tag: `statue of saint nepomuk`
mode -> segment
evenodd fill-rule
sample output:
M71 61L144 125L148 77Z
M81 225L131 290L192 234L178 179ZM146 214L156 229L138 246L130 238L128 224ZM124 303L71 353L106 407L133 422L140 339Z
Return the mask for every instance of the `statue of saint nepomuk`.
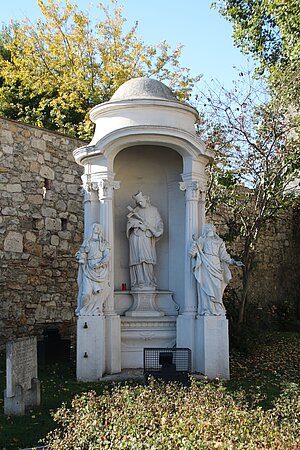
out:
M130 212L127 216L127 236L129 240L129 263L130 269L131 289L136 290L152 290L156 288L156 280L154 274L154 267L157 261L155 245L157 240L163 233L163 223L160 215L156 207L151 206L149 197L140 192L132 196L136 203L136 208L128 207Z
M93 223L90 237L84 241L79 250L76 254L76 258L79 264L78 275L78 306L76 310L76 315L103 315L103 305L107 298L109 293L109 277L108 264L110 256L110 249L108 244L104 239L102 226L98 223Z
M205 224L203 228L203 234L196 240L194 240L190 253L194 263L193 270L194 275L197 281L198 307L198 315L212 315L225 316L226 312L222 299L224 291L231 278L231 273L228 266L235 265L239 267L243 266L243 262L235 260L227 253L224 242L217 234L214 224Z

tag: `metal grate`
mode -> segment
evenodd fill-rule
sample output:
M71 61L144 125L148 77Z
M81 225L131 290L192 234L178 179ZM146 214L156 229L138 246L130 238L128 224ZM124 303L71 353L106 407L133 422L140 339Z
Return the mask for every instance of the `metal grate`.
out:
M149 375L151 375L156 378L166 381L178 381L186 385L189 385L188 376L191 372L191 350L188 348L144 348L144 375L146 382Z

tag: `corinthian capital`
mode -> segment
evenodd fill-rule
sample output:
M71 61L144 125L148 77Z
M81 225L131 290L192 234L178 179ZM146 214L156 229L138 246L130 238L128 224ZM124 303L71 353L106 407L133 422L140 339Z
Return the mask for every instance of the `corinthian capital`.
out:
M99 181L99 197L103 198L108 197L110 197L112 194L113 190L121 188L120 187L120 181L111 180L107 179L103 179Z
M182 182L179 182L179 184L180 190L185 191L186 195L186 200L188 200L193 201L191 200L197 201L199 200L200 192L201 192L200 185L199 181L191 181L187 182L186 181Z

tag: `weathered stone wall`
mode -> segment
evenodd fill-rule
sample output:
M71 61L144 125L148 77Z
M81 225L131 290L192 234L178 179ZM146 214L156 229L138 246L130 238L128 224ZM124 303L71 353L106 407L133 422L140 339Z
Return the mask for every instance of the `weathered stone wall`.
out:
M300 212L299 207L295 206L281 215L275 222L269 224L261 234L257 246L253 273L250 280L249 299L248 304L247 319L253 322L258 322L262 325L268 326L271 322L276 326L283 327L293 320L300 320ZM232 290L239 297L241 292L242 280L242 270L235 267L231 268L233 279L226 290L230 301L234 301ZM215 214L207 219L217 225L219 233L225 237L230 231L228 225L228 219L223 211L222 215ZM227 242L227 250L237 258L241 249L241 243L237 240L233 243ZM232 308L238 309L237 297Z
M82 169L74 162L72 151L84 143L66 136L6 119L0 119L0 206L1 210L0 227L0 347L10 338L40 333L48 327L57 327L63 336L71 337L75 330L75 322L74 311L76 306L77 286L77 265L74 256L82 241L83 231L83 197L80 191ZM300 219L299 210L295 209L288 212L274 224L270 225L260 239L257 256L256 265L251 284L250 297L252 308L250 312L254 320L283 321L286 314L300 318L299 300L300 296ZM229 288L239 293L241 282L241 269L232 268L233 278ZM221 235L227 234L228 228L221 216L215 215L212 220L216 224ZM227 247L234 254L238 254L238 247L232 248L228 242Z
M72 150L84 144L80 141L63 135L5 119L0 119L0 150L1 154L0 173L1 210L0 227L0 265L1 269L0 302L0 345L9 338L42 332L48 326L57 324L63 336L74 332L74 310L76 302L77 281L77 265L74 256L82 240L83 220L83 198L80 193L81 179L81 169L74 161Z

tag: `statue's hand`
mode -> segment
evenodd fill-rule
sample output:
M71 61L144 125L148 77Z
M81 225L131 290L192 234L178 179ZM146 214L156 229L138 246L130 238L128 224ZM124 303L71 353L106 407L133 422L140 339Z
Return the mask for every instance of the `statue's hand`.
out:
M243 267L244 265L242 261L234 261L234 265L236 265L238 267Z
M142 231L146 231L147 228L143 222L139 222L139 227Z
M189 252L189 255L192 257L194 257L196 253L196 244L193 244Z

